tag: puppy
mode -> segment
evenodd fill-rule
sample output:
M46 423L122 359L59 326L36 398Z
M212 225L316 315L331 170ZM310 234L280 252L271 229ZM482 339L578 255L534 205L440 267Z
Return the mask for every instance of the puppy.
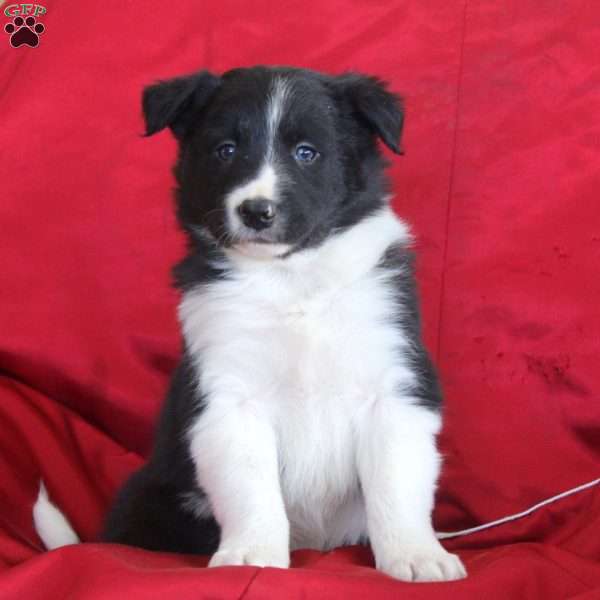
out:
M245 565L288 567L291 548L329 549L341 545L370 542L379 570L406 581L452 580L466 576L459 558L443 550L432 528L431 516L440 460L436 445L442 399L434 369L422 344L408 228L389 208L389 190L378 140L398 154L403 120L401 101L378 79L355 74L329 76L305 69L256 67L232 70L220 76L205 72L157 83L144 91L143 106L148 136L170 127L180 146L175 170L177 215L188 241L188 254L173 272L182 296L179 313L183 334L183 352L161 416L154 449L148 463L124 484L108 517L102 539L154 550L213 554L208 566Z

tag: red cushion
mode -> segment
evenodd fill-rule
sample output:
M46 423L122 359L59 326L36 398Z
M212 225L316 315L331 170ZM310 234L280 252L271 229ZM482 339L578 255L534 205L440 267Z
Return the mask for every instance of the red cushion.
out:
M284 598L426 598L591 597L600 592L600 494L596 485L515 521L446 543L464 557L471 577L453 584L401 584L373 570L370 551L357 547L327 553L296 552L291 571L252 568L204 569L206 558L160 555L123 547L86 544L45 553L32 527L31 510L41 476L84 540L93 540L113 492L149 450L154 420L180 347L175 315L177 295L169 286L169 269L184 248L172 214L174 142L166 132L149 139L141 138L140 91L145 83L204 67L216 70L259 63L300 65L335 72L352 69L381 75L406 98L405 158L392 159L397 211L411 223L418 237L419 275L427 342L440 368L447 397L446 424L441 441L446 458L435 517L438 530L462 529L524 510L545 498L600 476L600 276L600 174L597 53L600 6L584 0L542 5L534 0L463 2L236 1L163 3L150 0L143 3L52 3L38 19L45 27L38 47L11 47L5 32L0 67L2 149L0 219L0 598L12 599L101 598L112 592L132 600L163 597Z

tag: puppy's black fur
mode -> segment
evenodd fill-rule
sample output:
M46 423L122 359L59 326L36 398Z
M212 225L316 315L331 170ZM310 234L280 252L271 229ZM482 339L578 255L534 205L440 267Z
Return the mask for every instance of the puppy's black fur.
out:
M160 418L153 451L147 464L130 478L118 494L107 518L102 538L105 542L116 542L145 548L150 550L205 554L213 553L218 545L220 531L214 518L198 519L191 510L183 509L185 495L193 491L202 494L195 482L194 469L184 434L194 416L202 409L202 399L198 397L193 385L195 380L188 356L185 352L173 376L167 399Z

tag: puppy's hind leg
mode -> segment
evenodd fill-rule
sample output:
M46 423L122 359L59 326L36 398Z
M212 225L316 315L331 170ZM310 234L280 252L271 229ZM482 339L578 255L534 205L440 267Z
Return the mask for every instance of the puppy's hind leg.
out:
M189 508L190 501L182 491L171 484L162 483L154 478L150 467L146 466L132 476L119 493L107 518L102 536L102 541L130 545L156 551L188 553L193 554L212 554L219 545L219 527L211 516L202 517Z

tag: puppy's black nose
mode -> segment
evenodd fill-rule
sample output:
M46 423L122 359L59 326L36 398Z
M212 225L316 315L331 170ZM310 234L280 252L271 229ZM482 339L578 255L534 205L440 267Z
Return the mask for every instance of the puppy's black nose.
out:
M274 220L277 211L275 203L269 200L262 198L252 199L246 200L237 208L243 222L246 226L258 231L265 229L271 226Z

